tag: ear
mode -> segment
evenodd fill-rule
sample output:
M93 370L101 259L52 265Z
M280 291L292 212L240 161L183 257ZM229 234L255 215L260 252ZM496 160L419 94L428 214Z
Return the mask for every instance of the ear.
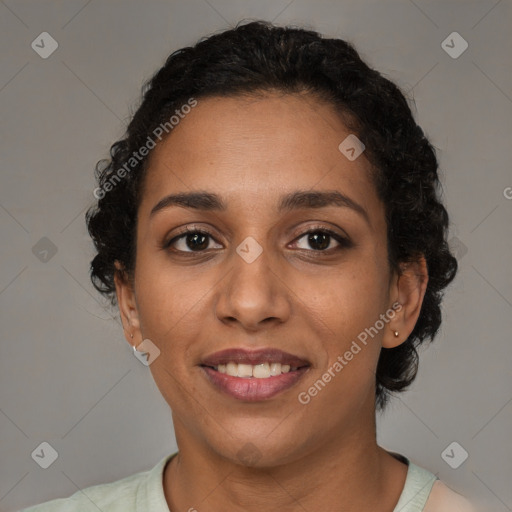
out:
M133 346L137 346L142 339L141 335L138 311L134 291L123 265L117 259L114 264L116 269L114 277L117 299L122 320L126 340Z
M383 337L382 344L383 348L393 348L401 344L408 338L417 322L421 309L428 282L428 273L426 261L422 254L418 259L412 262L401 263L399 272L394 274L391 281L390 292L389 296L392 298L392 305L389 306L395 311L395 316L389 321L389 329L386 329ZM399 336L394 336L396 331Z

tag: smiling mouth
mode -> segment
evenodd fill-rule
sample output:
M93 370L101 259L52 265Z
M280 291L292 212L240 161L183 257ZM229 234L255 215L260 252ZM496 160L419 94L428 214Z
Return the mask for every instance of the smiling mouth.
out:
M215 389L236 399L242 401L250 402L267 400L294 386L306 374L312 365L309 361L300 357L272 347L267 347L250 350L244 347L226 349L209 355L203 358L199 365L208 382L213 385Z
M212 365L200 365L212 369L218 372L229 376L250 379L265 379L296 371L301 368L305 368L309 365L296 366L292 366L288 364L284 364L273 362L267 362L255 365L239 363L232 361L226 364Z

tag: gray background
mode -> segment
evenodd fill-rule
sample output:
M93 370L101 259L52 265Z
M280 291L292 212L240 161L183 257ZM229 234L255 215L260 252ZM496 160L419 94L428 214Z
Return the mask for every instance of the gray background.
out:
M274 20L278 24L296 23L355 43L363 58L401 86L416 103L418 120L437 149L443 173L444 195L451 217L451 243L460 258L460 273L445 295L443 327L435 343L422 352L419 375L411 390L393 401L379 423L379 442L434 472L453 488L499 512L512 510L512 463L510 435L512 414L511 325L512 307L511 248L512 176L510 166L512 95L512 75L510 70L512 11L511 1L347 1L265 0L257 2L226 0L151 1L71 0L65 2L2 0L0 4L1 65L0 69L1 161L0 227L2 231L0 281L1 333L0 387L0 510L7 511L71 494L84 487L117 479L149 468L176 448L170 413L147 368L135 358L125 340L117 316L113 316L88 281L88 266L94 251L82 216L93 199L93 166L124 131L124 124L137 106L142 85L172 51L245 18ZM43 440L51 444L60 455L48 469L39 468L30 455ZM42 31L49 32L60 46L48 59L42 59L30 46ZM470 455L461 466L453 470L440 455L451 442L457 441ZM470 44L464 54L452 59L440 45L455 30ZM41 253L50 246L49 239L58 252ZM456 447L451 460L463 453Z

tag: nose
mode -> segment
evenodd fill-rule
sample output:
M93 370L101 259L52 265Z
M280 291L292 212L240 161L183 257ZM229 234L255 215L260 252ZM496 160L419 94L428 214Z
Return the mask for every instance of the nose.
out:
M270 258L270 251L260 246L263 250L255 260L246 256L243 251L233 253L227 262L230 270L226 278L222 280L215 306L217 318L225 324L238 324L247 331L256 331L274 324L278 325L287 321L290 316L292 305L291 298L292 292L286 282L286 277L282 268L274 259ZM250 251L254 251L254 247L250 247Z

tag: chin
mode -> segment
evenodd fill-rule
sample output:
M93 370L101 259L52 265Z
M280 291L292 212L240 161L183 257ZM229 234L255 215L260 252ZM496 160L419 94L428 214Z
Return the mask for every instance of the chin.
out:
M225 437L225 442L217 443L210 445L213 450L217 452L219 456L227 459L233 463L250 468L265 468L274 467L293 462L303 455L301 448L301 442L290 435L285 439L278 436L273 437L267 433L273 429L266 429L264 434L259 435L248 435L247 431L242 434Z

